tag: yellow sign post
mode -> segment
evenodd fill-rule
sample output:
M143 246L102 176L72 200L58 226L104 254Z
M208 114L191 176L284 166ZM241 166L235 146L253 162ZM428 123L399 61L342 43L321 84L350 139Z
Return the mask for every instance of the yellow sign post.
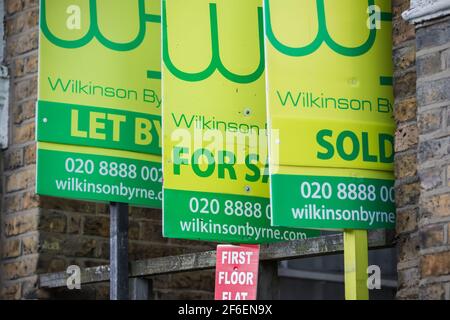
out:
M368 247L367 230L344 230L344 261L345 283L345 298L348 300L368 300L369 294L367 283L368 277L367 273L368 265Z

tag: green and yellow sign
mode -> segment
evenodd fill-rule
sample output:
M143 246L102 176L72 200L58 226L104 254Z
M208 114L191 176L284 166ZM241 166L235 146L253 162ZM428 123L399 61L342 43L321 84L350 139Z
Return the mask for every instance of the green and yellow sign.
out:
M274 228L270 227L271 211L269 196L269 183L265 101L263 10L261 0L164 0L162 4L163 46L163 155L164 177L163 230L166 237L194 239L227 242L258 243L299 239L318 233L295 229Z
M160 37L161 31L160 0L41 0L40 14L39 91L37 125L38 154L37 171L37 194L86 200L122 202L140 206L161 207L162 193L161 142L161 106Z
M395 223L393 163L394 157L394 139L391 32L391 1L373 0L310 0L306 1L286 0L264 0L264 10L268 88L268 109L271 134L270 162L273 215L273 225L279 226L327 229L362 229L393 228Z

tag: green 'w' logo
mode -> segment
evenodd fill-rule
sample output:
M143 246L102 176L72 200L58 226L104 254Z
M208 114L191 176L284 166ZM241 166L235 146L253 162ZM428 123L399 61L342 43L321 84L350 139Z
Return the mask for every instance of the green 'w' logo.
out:
M210 77L216 70L222 74L227 79L232 82L244 84L253 82L259 79L263 73L265 68L264 63L264 41L263 18L262 8L258 7L257 11L258 17L259 45L259 62L258 66L254 72L250 74L244 75L233 73L224 66L220 57L219 32L218 28L217 7L215 3L209 3L210 19L211 45L212 47L212 57L210 63L207 68L202 71L191 73L183 71L176 67L172 61L169 52L169 43L167 27L166 5L166 1L163 1L163 59L166 66L171 73L176 77L182 80L190 82L195 82L204 80Z
M46 38L55 45L67 49L74 49L82 47L89 43L95 38L104 46L109 49L116 51L131 51L138 47L144 41L147 29L147 23L160 23L161 19L159 15L146 14L145 9L145 0L138 0L139 18L139 29L138 33L134 39L128 42L119 43L112 41L104 36L98 25L97 0L89 0L90 20L90 26L88 31L82 38L75 40L66 40L59 38L52 33L49 28L47 22L47 3L46 5L47 0L41 0L41 10L40 15L41 25L41 29Z
M318 50L321 45L325 43L332 50L338 54L345 56L353 57L360 56L368 52L373 46L376 40L377 28L369 28L369 35L365 42L358 46L352 47L346 47L336 42L330 35L328 31L325 8L324 0L316 0L317 13L318 17L318 32L314 40L309 44L303 47L291 47L282 43L278 40L273 31L270 6L270 0L265 0L266 35L268 39L275 48L280 52L288 56L297 57L306 56L311 54ZM381 12L380 17L381 21L391 21L392 18L390 13ZM368 0L368 7L369 9L374 7L374 0ZM370 14L369 19L373 18Z

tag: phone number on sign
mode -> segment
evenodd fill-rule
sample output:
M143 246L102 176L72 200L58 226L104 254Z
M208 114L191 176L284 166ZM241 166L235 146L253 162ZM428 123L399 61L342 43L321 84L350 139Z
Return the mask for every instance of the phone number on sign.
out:
M328 200L333 199L337 197L339 200L362 201L369 201L374 202L380 200L385 203L394 203L395 199L394 188L393 186L385 186L385 185L378 187L374 185L370 184L341 183L334 185L328 182L308 182L306 181L300 184L300 196L305 199Z
M65 161L65 168L66 172L70 173L91 175L94 174L98 174L102 176L107 176L115 178L117 177L134 180L137 179L141 179L145 181L157 182L162 183L163 177L161 168L149 166L139 166L132 164L110 161L101 161L97 163L95 161L69 157Z
M214 198L212 199L205 198L191 197L189 201L189 209L191 213L210 214L216 215L222 213L228 216L235 216L239 217L243 216L249 218L256 218L258 219L264 217L271 220L271 208L270 204L263 204L259 202L234 200L223 200Z

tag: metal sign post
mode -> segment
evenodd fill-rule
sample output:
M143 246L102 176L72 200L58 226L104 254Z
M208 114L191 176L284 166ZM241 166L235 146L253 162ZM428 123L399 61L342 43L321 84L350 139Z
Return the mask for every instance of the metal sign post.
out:
M110 203L110 300L129 300L129 287L128 276L129 272L128 267L128 204L122 203Z

